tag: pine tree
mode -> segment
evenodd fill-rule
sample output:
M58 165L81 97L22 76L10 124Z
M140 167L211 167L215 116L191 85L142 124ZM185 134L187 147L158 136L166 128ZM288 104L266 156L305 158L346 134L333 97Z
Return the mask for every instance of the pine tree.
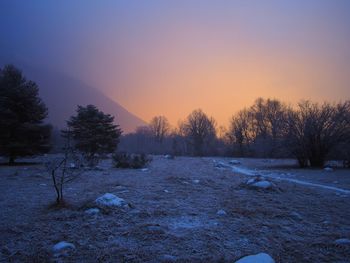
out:
M34 82L26 80L21 71L11 65L6 65L0 72L0 154L9 158L9 164L12 165L17 157L30 156L47 152L50 148L50 143L51 125L43 124L43 120L47 117L48 111L45 105L38 95L38 86Z
M114 117L108 114L105 114L97 109L94 105L89 105L85 107L78 106L76 116L72 116L67 123L68 131L64 131L64 134L70 133L75 143L75 148L81 152L82 152L85 158L88 162L90 166L94 165L99 159L100 155L113 152L116 150L122 132L118 125L114 125Z

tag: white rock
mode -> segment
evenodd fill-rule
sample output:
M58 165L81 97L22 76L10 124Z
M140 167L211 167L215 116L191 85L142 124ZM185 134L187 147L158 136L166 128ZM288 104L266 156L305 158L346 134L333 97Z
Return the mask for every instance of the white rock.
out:
M175 158L173 157L175 156L167 154L165 155L164 156L165 159L170 159L170 160Z
M251 185L258 188L267 189L272 187L272 183L268 181L259 181L257 182L256 182L252 184Z
M241 162L237 160L233 160L229 161L229 164L233 165L237 165L241 164Z
M139 169L143 172L146 172L150 169L146 168Z
M97 214L101 211L97 208L92 208L88 209L84 212L91 215Z
M52 249L54 253L55 252L61 252L62 250L71 249L75 249L75 245L71 243L64 241L62 241L54 245Z
M227 168L228 167L225 163L221 162L214 162L214 167L217 168Z
M265 253L259 253L259 254L247 256L242 258L235 262L236 263L275 263L275 262L271 256Z
M121 207L127 205L127 204L124 199L120 198L115 195L110 193L107 193L102 196L98 198L95 200L96 204L101 205L99 206L112 207Z
M330 167L326 167L325 166L324 171L331 172L334 170L334 169Z
M249 179L246 183L248 185L252 184L256 182L256 179L254 178Z
M335 242L333 243L340 245L350 245L350 239L344 238L339 239L335 240Z
M170 192L166 189L162 191L166 192L164 193L168 193Z
M216 214L222 216L227 214L224 210L220 209L221 210L218 210Z
M196 179L192 181L194 182L193 183L197 184L201 181L197 179Z
M300 220L304 219L303 218L299 213L295 212L291 212L290 215L293 219Z

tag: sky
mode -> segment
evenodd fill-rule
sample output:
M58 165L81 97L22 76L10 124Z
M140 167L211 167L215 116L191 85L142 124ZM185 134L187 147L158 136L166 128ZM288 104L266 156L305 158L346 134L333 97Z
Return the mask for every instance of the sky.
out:
M0 5L0 58L7 61L16 60L60 71L83 81L97 88L147 122L155 115L165 115L173 125L199 107L216 119L219 125L227 125L231 116L242 108L251 105L257 97L280 99L293 104L302 99L310 99L314 101L336 101L350 99L350 1L344 0L254 0L229 1L219 0L206 1L202 0L149 0L101 1L85 0L65 1L41 0L1 0Z

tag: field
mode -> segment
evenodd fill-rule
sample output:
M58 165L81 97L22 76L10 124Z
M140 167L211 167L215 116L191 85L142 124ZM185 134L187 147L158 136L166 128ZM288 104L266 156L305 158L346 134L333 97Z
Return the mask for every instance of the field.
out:
M201 158L179 157L171 160L155 155L147 170L126 170L113 168L110 160L104 160L98 169L85 171L78 179L66 186L65 193L66 206L58 209L52 206L55 196L50 177L42 164L23 165L12 167L0 166L0 217L1 249L0 260L4 262L185 262L234 262L243 256L264 252L272 256L276 262L350 262L350 244L335 244L336 239L350 238L350 187L350 171L339 168L329 172L311 169L296 169L290 160L239 159L242 164L236 166L248 168L267 177L275 186L271 189L260 189L249 187L245 182L251 177L228 166L214 167L219 161L227 165L230 159L220 158ZM86 210L97 206L93 201L105 193L112 193L126 201L130 206L121 208L102 209L96 214L87 214ZM59 254L52 253L52 246L61 241L74 243L75 248ZM330 189L287 181L286 178L334 187Z

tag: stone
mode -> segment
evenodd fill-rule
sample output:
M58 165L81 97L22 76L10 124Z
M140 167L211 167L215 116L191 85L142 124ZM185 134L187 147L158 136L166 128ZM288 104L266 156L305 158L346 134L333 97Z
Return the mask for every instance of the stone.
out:
M97 208L92 208L85 210L85 213L90 215L94 215L99 213L101 211Z
M265 253L259 253L259 254L247 256L244 257L235 262L236 263L275 263L274 259L269 255Z
M344 238L339 239L335 240L335 242L333 243L340 245L350 245L350 239Z
M96 199L95 202L98 205L104 207L123 207L127 205L127 204L124 199L120 198L115 195L110 193L107 193L102 196Z
M222 216L226 215L228 214L224 211L226 210L219 209L221 210L218 210L216 214Z
M70 249L74 250L75 249L75 245L73 243L65 242L67 241L62 241L60 242L59 242L53 246L52 250L56 253L61 252L65 250L72 250Z
M295 212L291 212L290 215L293 219L298 220L300 220L300 222L303 218L299 213Z

